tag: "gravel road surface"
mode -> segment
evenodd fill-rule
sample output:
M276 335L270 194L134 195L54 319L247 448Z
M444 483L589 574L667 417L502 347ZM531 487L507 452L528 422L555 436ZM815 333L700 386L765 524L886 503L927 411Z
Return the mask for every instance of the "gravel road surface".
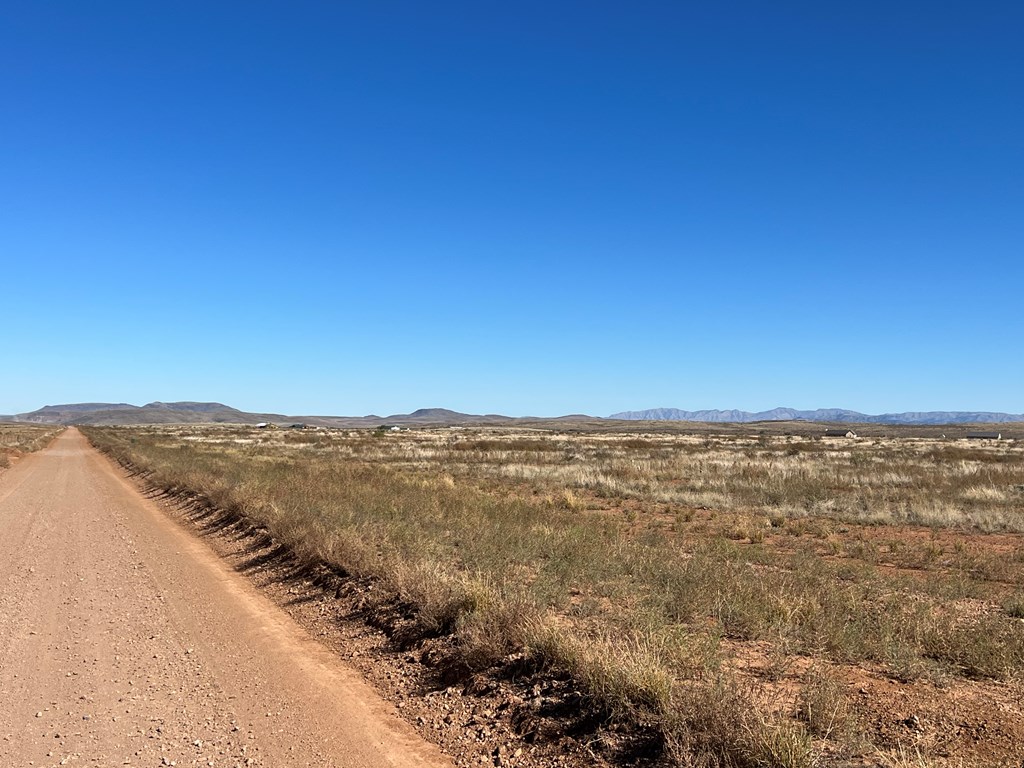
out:
M327 767L446 766L451 763L396 716L368 685L217 557L198 539L177 525L135 489L74 429L67 429L47 450L26 457L0 475L0 766L204 766Z

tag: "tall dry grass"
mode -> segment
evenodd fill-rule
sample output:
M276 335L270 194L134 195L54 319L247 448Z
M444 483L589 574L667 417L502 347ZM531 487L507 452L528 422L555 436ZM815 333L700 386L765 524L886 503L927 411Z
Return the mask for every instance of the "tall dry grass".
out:
M787 653L842 663L872 663L900 679L963 677L1005 679L1018 675L1024 660L1024 633L986 574L946 565L933 567L921 548L925 576L879 565L878 544L866 539L859 557L826 557L816 547L780 546L782 539L823 541L798 526L817 521L928 519L929 523L1016 529L1021 510L1010 490L1023 483L1020 448L922 444L821 445L791 440L766 441L483 433L453 430L398 434L280 432L268 434L237 428L91 428L86 433L103 450L147 473L151 482L167 491L195 493L256 523L302 557L382 580L402 599L416 605L423 633L452 633L458 650L451 663L468 671L483 669L522 649L566 668L610 715L649 723L663 734L666 750L679 758L729 766L804 766L815 762L816 742L839 738L840 729L828 729L820 702L836 700L835 690L804 697L803 710L762 702L733 677L729 647L752 640ZM612 514L590 502L611 500L720 508L728 521L691 517L681 507L668 515ZM972 487L1000 491L967 497ZM1019 570L999 571L1014 580Z

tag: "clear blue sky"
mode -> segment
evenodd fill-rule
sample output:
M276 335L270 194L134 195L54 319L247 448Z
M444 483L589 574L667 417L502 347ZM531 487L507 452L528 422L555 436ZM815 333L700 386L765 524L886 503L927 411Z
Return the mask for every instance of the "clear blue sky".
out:
M867 411L974 409L1024 411L1024 6L1014 2L842 3L374 2L42 2L5 4L0 15L0 414L68 401L220 400L241 408L305 414L391 413L429 406L513 414L595 413L660 406L688 408L847 407Z

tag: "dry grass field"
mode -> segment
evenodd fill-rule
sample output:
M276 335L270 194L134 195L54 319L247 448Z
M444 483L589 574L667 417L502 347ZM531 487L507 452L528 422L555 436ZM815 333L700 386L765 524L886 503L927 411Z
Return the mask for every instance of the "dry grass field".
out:
M0 423L0 470L8 468L12 463L25 454L38 450L46 446L61 429L52 425L41 425L14 423Z
M862 765L905 766L1021 765L1024 752L1024 443L901 438L827 439L773 435L650 434L456 428L394 432L258 430L245 427L86 428L93 442L167 491L198 493L217 506L243 515L304 558L377 580L415 608L423 636L451 635L450 669L479 673L520 650L570 673L608 719L642 724L660 732L664 757L678 765L763 766Z

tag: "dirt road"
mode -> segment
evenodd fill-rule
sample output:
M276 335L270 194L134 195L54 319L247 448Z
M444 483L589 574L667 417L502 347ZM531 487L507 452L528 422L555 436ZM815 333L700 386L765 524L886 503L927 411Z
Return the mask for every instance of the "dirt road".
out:
M439 766L451 764L396 717L367 685L207 549L132 488L77 430L69 429L47 450L27 457L0 476L0 767L21 766L293 766Z

